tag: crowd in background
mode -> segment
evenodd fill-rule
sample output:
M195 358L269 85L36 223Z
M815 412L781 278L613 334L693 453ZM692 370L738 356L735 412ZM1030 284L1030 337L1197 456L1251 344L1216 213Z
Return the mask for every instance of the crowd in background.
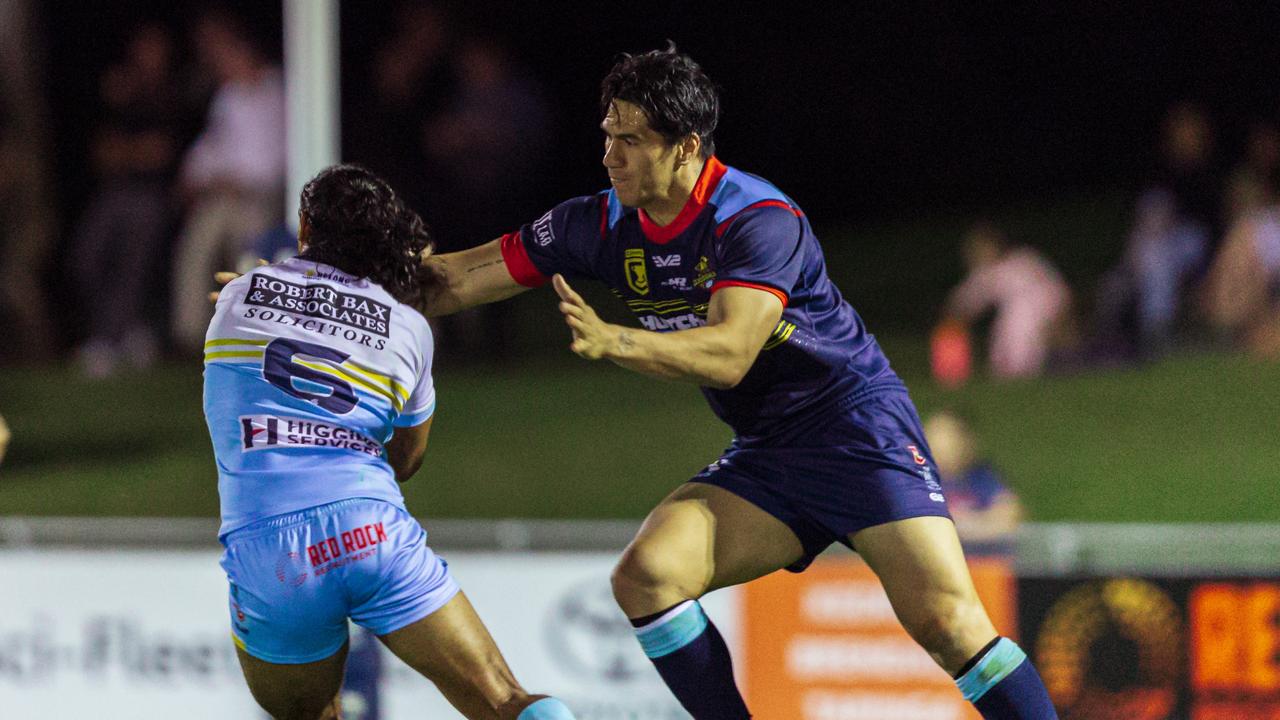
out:
M100 378L150 366L166 355L187 361L199 355L211 309L212 272L293 253L297 245L285 217L285 92L277 42L239 16L215 6L181 22L139 21L118 38L118 53L97 75L81 171L91 190L72 216L58 217L51 199L67 178L55 176L50 158L56 150L29 3L0 3L0 335L0 363L66 359L87 377ZM931 346L934 377L943 386L957 386L979 371L997 379L1025 378L1088 366L1158 359L1188 344L1280 357L1280 130L1274 117L1260 108L1239 154L1223 153L1214 117L1193 103L1173 103L1151 145L1153 161L1141 188L1131 196L1128 236L1115 238L1117 262L1099 276L1072 284L1050 259L1054 252L1044 238L1015 235L990 218L976 218L958 243L964 275L939 308ZM387 179L429 221L438 250L457 250L482 242L544 211L539 179L550 165L559 122L543 83L502 39L460 22L435 4L405 1L390 11L385 29L362 54L343 58L343 160L363 163ZM971 420L949 409L927 417L926 428L958 526L967 543L1002 544L1023 517L1017 497L981 453ZM436 328L454 353L492 358L506 353L510 318L500 303L446 319ZM9 432L0 418L0 458Z
M38 63L24 53L30 18L11 18L0 42L0 200L0 330L13 340L0 348L0 363L68 357L89 377L107 377L127 368L146 368L166 354L187 359L200 352L211 309L212 272L291 252L296 243L283 215L286 188L285 91L277 44L227 9L215 6L178 28L158 21L140 22L121 39L118 57L101 70L83 169L92 182L88 198L76 215L54 223L51 166L54 141L45 130ZM513 226L539 210L530 203L530 181L548 157L551 114L540 86L499 40L452 25L449 16L430 4L404 3L395 12L395 23L353 82L358 117L344 129L344 159L365 164L389 179L429 220L439 250L459 249L486 240L493 227ZM459 347L502 317L490 310L449 321ZM59 276L71 320L60 325L44 277Z
M1243 350L1262 356L1280 356L1280 131L1274 121L1257 119L1250 128L1244 154L1224 172L1217 153L1211 117L1192 103L1177 103L1170 108L1157 144L1159 159L1138 196L1133 199L1131 224L1119 262L1099 279L1095 296L1087 299L1071 289L1053 264L1031 245L1013 243L997 226L986 220L974 224L962 241L962 254L969 274L949 295L933 343L935 375L946 384L962 383L972 365L964 350L954 350L954 343L966 343L971 325L989 315L987 365L993 378L1033 377L1054 369L1090 364L1157 359L1188 343Z
M1 18L0 84L0 331L13 340L0 347L0 361L71 357L84 374L102 378L129 366L146 367L167 353L183 358L198 354L210 309L206 297L212 271L291 251L294 242L285 222L285 102L277 45L226 10L208 9L182 26L141 21L121 39L119 57L101 70L83 172L92 177L92 192L74 217L55 218L48 199L55 184L48 159L52 143L40 95L39 56L18 3L0 7L19 16ZM1217 148L1213 118L1192 103L1177 103L1168 110L1145 187L1133 197L1131 226L1116 265L1088 285L1071 287L1047 256L1038 237L1013 237L990 219L977 219L960 244L967 274L939 310L939 338L984 337L988 349L979 367L996 378L1019 378L1090 363L1159 358L1190 339L1262 354L1280 354L1280 189L1280 130L1260 111L1240 157L1227 159ZM390 180L428 220L440 251L473 245L540 213L537 177L550 162L557 119L540 81L501 40L460 24L435 4L402 3L367 56L343 60L350 107L343 129L344 159L365 164ZM456 349L500 354L507 334L501 304L450 320L441 328ZM71 322L50 322L49 276L66 278Z

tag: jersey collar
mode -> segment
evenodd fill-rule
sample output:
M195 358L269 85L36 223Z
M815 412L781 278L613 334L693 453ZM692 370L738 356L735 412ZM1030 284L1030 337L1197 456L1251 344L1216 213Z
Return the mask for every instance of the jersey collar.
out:
M704 166L687 202L675 219L667 226L660 226L653 222L642 208L638 211L641 227L645 236L649 241L659 244L666 244L685 231L703 210L727 169L714 155L705 161Z

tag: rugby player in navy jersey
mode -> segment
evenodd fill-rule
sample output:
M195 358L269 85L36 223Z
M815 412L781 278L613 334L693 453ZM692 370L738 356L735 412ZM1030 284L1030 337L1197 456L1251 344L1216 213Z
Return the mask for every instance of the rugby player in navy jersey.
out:
M821 248L803 211L769 182L723 164L713 153L719 103L715 88L698 65L672 47L620 59L603 82L601 108L608 190L566 201L517 231L473 249L427 259L436 276L423 297L423 312L435 316L502 299L550 281L561 299L560 310L572 333L571 350L586 359L606 359L638 373L699 384L716 414L734 429L735 438L725 454L655 507L613 570L614 596L635 627L639 642L677 698L696 719L750 717L734 680L727 646L697 601L710 590L743 583L784 568L798 572L833 541L854 547L878 575L902 624L989 720L1057 717L1040 678L1021 648L995 630L975 592L913 403L874 339L828 278ZM600 281L624 299L643 329L605 323L570 285L582 278Z

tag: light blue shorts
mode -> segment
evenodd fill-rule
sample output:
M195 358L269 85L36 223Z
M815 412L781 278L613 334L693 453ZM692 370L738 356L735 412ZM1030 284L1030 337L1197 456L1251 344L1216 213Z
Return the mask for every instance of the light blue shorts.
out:
M460 590L445 564L426 544L426 532L408 512L384 501L360 498L345 500L259 521L228 534L223 541L225 549L221 563L230 583L229 602L234 642L252 656L272 663L297 664L319 661L337 652L348 639L348 618L375 634L384 635L416 622L446 604Z

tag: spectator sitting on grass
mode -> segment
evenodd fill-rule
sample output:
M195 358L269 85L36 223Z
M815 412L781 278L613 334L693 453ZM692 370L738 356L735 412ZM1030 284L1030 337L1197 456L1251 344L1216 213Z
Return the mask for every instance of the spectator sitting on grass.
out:
M1034 249L1024 246L1011 246L999 228L988 222L979 222L969 231L964 240L963 254L970 273L950 294L946 306L944 323L959 323L967 327L989 310L994 310L989 352L991 374L1001 378L1033 377L1042 373L1053 344L1063 337L1069 325L1070 290L1056 269Z
M1003 483L999 474L990 463L982 459L977 438L967 422L955 412L943 410L930 415L924 425L926 436L936 462L949 509L962 541L966 543L996 543L1010 540L1023 519L1023 508L1016 494Z
M0 464L2 462L11 438L11 432L7 424L4 420L3 416L0 416Z

